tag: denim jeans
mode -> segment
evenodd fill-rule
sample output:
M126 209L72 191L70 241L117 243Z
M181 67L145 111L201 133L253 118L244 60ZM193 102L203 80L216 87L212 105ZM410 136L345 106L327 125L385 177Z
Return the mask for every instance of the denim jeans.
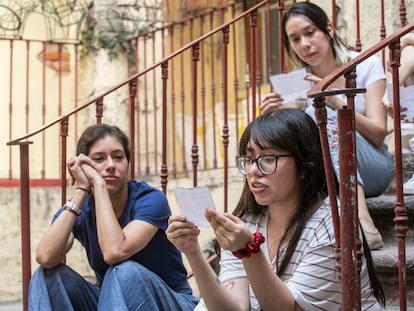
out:
M168 310L181 310L186 311L194 309L200 299L193 296L190 286L187 282L180 288L173 290L158 276L138 263L130 261L126 261L109 269L106 273L100 289L86 280L68 266L62 264L52 269L38 268L33 275L29 287L29 310L37 311L44 310L79 310L84 311L99 310L122 311L141 310L145 311Z
M356 132L356 148L357 170L357 182L363 186L365 195L367 197L373 197L382 194L390 184L394 176L395 171L394 166L393 156L389 153L388 148L385 144L378 148L373 145L364 137L358 132ZM338 179L339 177L338 134L338 127L337 112L327 107L327 133L329 142L330 152L333 168ZM314 106L309 106L305 111L315 120Z

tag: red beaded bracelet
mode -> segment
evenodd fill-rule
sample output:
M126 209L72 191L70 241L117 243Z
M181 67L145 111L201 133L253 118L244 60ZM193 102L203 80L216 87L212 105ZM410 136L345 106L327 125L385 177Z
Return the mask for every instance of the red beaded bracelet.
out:
M258 253L260 249L260 245L265 242L265 237L259 232L254 232L253 235L253 241L247 243L247 244L246 248L238 250L239 251L232 252L234 256L240 259L247 258L248 258L254 253Z

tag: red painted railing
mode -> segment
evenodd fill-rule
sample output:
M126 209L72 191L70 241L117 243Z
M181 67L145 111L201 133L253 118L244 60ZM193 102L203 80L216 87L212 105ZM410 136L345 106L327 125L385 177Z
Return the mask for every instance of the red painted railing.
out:
M30 277L30 185L33 180L29 149L40 143L41 163L41 174L33 174L44 180L57 178L62 192L61 202L66 201L67 178L66 167L68 147L74 145L77 138L79 115L87 109L95 106L95 123L103 122L105 102L108 96L119 90L125 90L128 94L128 130L132 149L130 177L155 175L160 177L161 188L166 192L169 178L191 175L194 187L198 182L199 170L223 169L223 209L227 210L228 192L228 168L232 165L229 160L236 154L239 131L258 113L256 107L268 75L288 70L283 50L271 51L271 32L269 13L270 1L264 1L235 17L240 8L237 4L206 10L197 19L192 18L168 25L131 41L141 53L136 55L135 69L136 73L121 83L95 96L82 105L78 105L78 90L75 86L75 106L66 113L62 109L63 90L58 93L57 118L48 124L42 112L42 127L16 139L11 129L8 145L17 145L20 149L20 175L22 226L23 303L27 308L27 290ZM394 118L397 200L395 211L395 219L399 250L400 290L401 310L405 310L405 233L407 226L407 217L402 190L400 119L398 113ZM396 71L399 46L393 43L405 33L414 28L411 24L386 39L384 22L381 18L380 35L384 40L363 53L349 64L340 68L322 81L313 91L319 114L323 114L325 89L334 80L348 72L351 67L375 53L382 53L383 59L388 45L393 52L393 85L399 85ZM59 148L60 166L57 174L46 169L48 160L45 147L48 135L57 131L60 137ZM347 248L357 252L356 245L345 245L340 238L342 232L355 232L355 219L349 219L339 226L339 215L336 215L335 232L342 249ZM267 58L266 69L268 73L263 73L263 60L259 63L259 30L263 26L257 21L267 15L265 26ZM342 272L351 277L356 274L354 259L341 255ZM350 309L355 309L354 303L355 293L347 291L344 297ZM154 44L157 36L165 37L161 45L161 59L157 59L157 48ZM354 289L358 288L358 278L351 279L344 277L343 282ZM356 18L356 47L361 48L359 18ZM353 198L347 195L341 195L341 203L351 207ZM281 18L285 8L285 1L278 1L278 13ZM401 1L400 13L401 21L405 20L405 1ZM274 66L270 60L272 53L278 54L279 66ZM9 179L14 179L12 158L10 150ZM399 103L398 92L394 92L393 103ZM241 32L246 36L241 44L237 38ZM57 87L61 89L63 76L59 75ZM335 1L331 1L332 15L336 12ZM336 198L330 198L336 214ZM58 67L62 69L64 57L60 57ZM10 119L12 119L13 103L10 99ZM329 152L325 144L324 155L329 160ZM321 132L322 141L326 140L323 128ZM355 168L351 168L343 174L350 174ZM330 194L334 195L335 187L331 186ZM185 43L186 34L190 37L189 43ZM25 125L28 130L28 118L26 114ZM198 25L198 35L192 31ZM343 193L353 193L345 187ZM180 48L173 52L178 41ZM331 161L324 160L328 168ZM77 46L72 50L77 56ZM358 17L359 5L355 5ZM241 45L246 53L240 53ZM14 41L10 40L11 51ZM42 111L48 108L43 104ZM230 21L224 21L229 15ZM191 157L191 164L186 162ZM78 67L76 56L76 72ZM234 121L228 119L234 116Z
M314 98L315 104L317 121L319 125L325 153L324 158L330 158L330 154L325 151L329 148L326 134L326 115L324 97L340 93L347 95L348 108L338 112L339 134L339 160L342 164L340 170L339 192L341 211L341 221L337 214L335 223L340 223L340 233L335 230L340 252L340 263L343 272L341 276L342 287L347 289L343 294L343 310L355 310L355 297L360 297L359 285L358 256L361 250L361 242L358 237L358 220L355 175L356 177L356 165L354 109L354 95L362 90L355 89L355 66L376 53L388 47L390 50L392 73L393 95L394 145L396 197L394 228L398 242L398 262L400 310L407 310L406 279L406 235L408 228L408 214L404 203L402 165L401 123L398 70L400 58L400 47L399 38L405 34L414 30L414 23L406 26L387 38L376 44L336 70L322 80L310 90L310 97ZM347 89L340 91L328 91L327 89L337 78L345 76ZM330 202L336 206L336 198L334 180L329 178ZM328 177L332 175L332 163L329 159L325 163L325 170ZM348 239L351 235L354 239Z

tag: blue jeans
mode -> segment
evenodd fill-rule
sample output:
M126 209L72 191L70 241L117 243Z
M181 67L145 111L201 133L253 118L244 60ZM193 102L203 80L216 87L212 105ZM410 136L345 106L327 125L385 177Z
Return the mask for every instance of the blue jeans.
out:
M173 290L158 276L138 263L127 261L112 267L106 272L104 280L100 289L86 280L68 266L62 264L52 269L47 269L40 267L36 270L31 279L29 289L29 310L37 311L42 310L79 310L83 311L100 310L121 311L141 310L145 311L168 310L181 310L186 311L194 309L200 298L194 297L187 281L181 288Z
M377 148L358 132L356 132L356 149L357 171L357 182L363 186L365 195L367 197L374 197L383 193L390 184L394 176L395 170L393 157L388 150L388 148L385 143L381 147ZM329 143L331 159L336 176L339 177L338 137L338 129L337 112L327 107L327 132ZM305 111L315 120L314 107L310 105Z

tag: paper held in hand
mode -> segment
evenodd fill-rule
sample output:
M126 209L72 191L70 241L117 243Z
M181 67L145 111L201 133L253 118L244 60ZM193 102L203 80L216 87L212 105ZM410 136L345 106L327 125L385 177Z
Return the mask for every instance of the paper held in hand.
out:
M188 221L193 222L197 226L207 228L211 226L204 216L204 212L206 208L211 208L216 209L210 193L207 187L197 187L189 188L179 187L175 187L174 190L176 199L178 203L181 214L186 216Z
M312 83L309 81L303 79L307 75L307 71L303 68L286 73L278 74L270 76L269 79L274 91L282 96L284 103L294 102L298 102L298 98L299 99L307 98L307 91L312 87Z

